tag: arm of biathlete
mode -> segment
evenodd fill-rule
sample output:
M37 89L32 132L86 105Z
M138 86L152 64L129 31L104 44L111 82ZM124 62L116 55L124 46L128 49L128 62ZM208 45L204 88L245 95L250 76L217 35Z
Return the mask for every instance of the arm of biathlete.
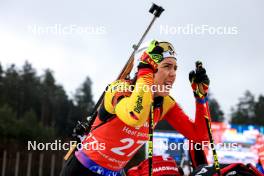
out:
M190 140L192 140L195 142L209 141L209 138L206 123L205 116L208 116L207 111L208 106L207 102L205 102L201 103L196 101L196 109L195 120L194 122L190 120L190 119L184 112L176 102L174 100L173 104L174 103L172 107L164 116L164 117L173 128Z
M152 93L150 87L153 83L153 71L148 68L140 68L137 74L137 79L133 91L129 82L124 80L119 80L111 84L106 91L103 104L104 106L100 108L99 112L99 116L100 120L105 120L105 117L109 117L115 115L122 121L126 124L130 126L135 127L141 126L145 123L148 118L152 101Z

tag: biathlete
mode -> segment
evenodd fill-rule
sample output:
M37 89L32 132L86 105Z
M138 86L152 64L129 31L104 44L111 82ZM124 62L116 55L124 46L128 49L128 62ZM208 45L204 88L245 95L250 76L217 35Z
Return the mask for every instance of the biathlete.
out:
M147 142L149 138L149 129L148 124L152 102L154 101L154 126L163 119L167 120L172 127L187 138L196 142L209 141L205 118L208 109L207 100L207 92L209 84L209 80L204 68L200 68L197 72L190 72L189 77L196 101L196 113L194 122L185 114L178 104L169 94L169 92L176 79L177 63L176 54L172 45L168 42L160 42L153 40L141 57L135 81L125 80L118 80L109 85L106 91L102 105L99 109L97 117L93 126L97 126L104 121L108 122L90 132L82 142L84 147L76 152L67 162L61 173L61 176L76 176L93 175L116 176L121 175L124 168L141 146ZM93 144L97 144L97 148L91 148Z

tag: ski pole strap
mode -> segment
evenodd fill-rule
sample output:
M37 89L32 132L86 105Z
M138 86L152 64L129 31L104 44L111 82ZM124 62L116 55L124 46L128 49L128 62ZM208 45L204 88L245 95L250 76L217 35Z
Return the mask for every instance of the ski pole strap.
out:
M204 97L206 98L196 98L196 101L201 104L205 104L208 100L208 97Z
M119 171L113 171L103 167L99 165L93 161L81 151L77 151L76 153L75 151L75 155L78 160L83 166L87 168L91 171L98 174L105 176L122 176L123 170L123 169Z

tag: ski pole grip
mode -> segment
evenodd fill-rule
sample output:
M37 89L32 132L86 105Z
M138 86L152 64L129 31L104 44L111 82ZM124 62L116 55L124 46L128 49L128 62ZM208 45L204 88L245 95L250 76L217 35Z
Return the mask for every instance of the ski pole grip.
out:
M150 13L154 14L155 17L159 17L164 10L161 6L159 6L154 3L153 3L149 11Z
M202 67L202 62L200 61L196 61L195 66L196 64L196 69L198 69Z

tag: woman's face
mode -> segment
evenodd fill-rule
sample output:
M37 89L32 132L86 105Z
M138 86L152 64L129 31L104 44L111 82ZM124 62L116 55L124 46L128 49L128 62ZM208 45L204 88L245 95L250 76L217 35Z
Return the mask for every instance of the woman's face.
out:
M177 66L175 58L173 58L169 57L171 58L166 58L161 62L158 65L158 70L154 75L154 83L157 87L156 86L156 91L154 92L154 96L165 96L169 95L169 92L176 78L176 74Z

